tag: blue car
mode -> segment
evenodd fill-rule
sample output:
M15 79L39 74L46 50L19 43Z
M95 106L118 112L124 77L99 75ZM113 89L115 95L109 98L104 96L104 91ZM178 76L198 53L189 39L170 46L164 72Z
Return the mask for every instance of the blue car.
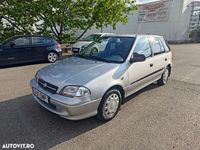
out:
M57 41L52 38L41 36L16 36L7 40L1 44L0 45L0 66L9 65L27 62L32 62L44 60L51 63L55 62L58 59L62 56L62 51L60 45Z

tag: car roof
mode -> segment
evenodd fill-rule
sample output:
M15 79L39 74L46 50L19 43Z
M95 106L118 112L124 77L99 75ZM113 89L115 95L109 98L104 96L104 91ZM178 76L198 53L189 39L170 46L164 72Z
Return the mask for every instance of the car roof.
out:
M54 39L51 37L39 35L18 35L16 36L11 37L13 38L26 37L39 37L50 38Z
M114 35L114 33L95 33L93 34L100 35Z
M110 36L117 37L143 37L141 36L150 37L163 37L159 35L142 34L114 34Z

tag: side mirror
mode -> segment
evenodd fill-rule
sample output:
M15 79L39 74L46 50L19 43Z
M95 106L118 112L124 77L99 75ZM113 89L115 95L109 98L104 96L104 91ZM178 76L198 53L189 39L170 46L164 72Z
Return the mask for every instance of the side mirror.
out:
M130 63L138 62L142 62L146 60L146 59L145 55L141 54L134 53L130 59Z
M10 42L10 47L14 47L15 45L15 43L14 42Z

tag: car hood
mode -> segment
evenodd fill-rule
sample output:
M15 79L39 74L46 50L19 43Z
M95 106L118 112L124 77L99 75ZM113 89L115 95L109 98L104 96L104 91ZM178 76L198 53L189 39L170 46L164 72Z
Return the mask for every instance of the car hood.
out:
M118 67L119 65L120 64L108 63L93 60L89 60L77 57L70 57L55 63L55 64L50 65L40 70L38 73L39 78L41 78L46 81L53 84L58 86L75 85L83 85L92 80Z
M79 41L77 42L72 46L76 48L81 48L82 46L86 46L92 43L92 41Z

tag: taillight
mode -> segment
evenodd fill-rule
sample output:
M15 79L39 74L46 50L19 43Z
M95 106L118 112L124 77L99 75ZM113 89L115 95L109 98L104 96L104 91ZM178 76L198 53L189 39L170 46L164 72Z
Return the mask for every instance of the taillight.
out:
M56 45L57 48L61 48L61 45L59 44Z

